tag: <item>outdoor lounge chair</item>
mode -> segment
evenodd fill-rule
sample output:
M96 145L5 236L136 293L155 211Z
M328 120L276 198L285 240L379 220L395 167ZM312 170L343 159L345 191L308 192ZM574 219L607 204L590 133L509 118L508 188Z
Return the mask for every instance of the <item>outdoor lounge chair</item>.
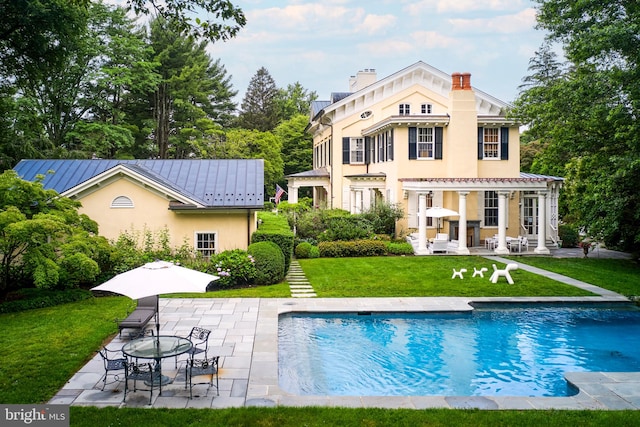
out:
M157 311L158 297L157 295L138 299L137 306L135 310L131 313L125 319L121 320L116 319L119 330L119 334L121 337L123 329L134 329L138 332L134 336L138 336L143 331L146 324L155 316Z
M430 245L428 250L432 253L441 252L448 253L449 247L449 242L446 240L434 240Z

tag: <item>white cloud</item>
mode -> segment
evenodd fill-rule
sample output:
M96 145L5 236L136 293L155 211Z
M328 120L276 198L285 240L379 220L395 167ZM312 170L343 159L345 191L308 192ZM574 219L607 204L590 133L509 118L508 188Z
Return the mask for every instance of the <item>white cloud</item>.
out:
M412 1L404 7L405 11L412 15L420 14L426 11L437 11L438 13L451 12L458 13L484 11L502 11L517 10L522 8L524 3L523 0L422 0L420 1Z
M530 8L513 15L503 15L490 18L462 19L451 19L448 21L452 30L461 33L480 33L503 34L510 34L531 31L536 24L536 13L534 9Z
M370 35L386 33L389 28L395 25L397 21L397 17L390 15L375 15L367 14L361 24L356 26L356 32L363 32Z

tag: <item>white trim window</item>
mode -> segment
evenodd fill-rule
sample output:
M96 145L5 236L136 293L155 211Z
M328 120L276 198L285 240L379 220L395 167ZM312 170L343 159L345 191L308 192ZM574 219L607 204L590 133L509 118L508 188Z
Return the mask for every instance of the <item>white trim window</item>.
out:
M364 138L350 138L350 164L364 164L364 150L365 146L364 142Z
M421 114L432 114L432 104L424 103L426 104L421 104Z
M417 159L434 159L434 128L417 128Z
M491 190L484 192L484 227L498 227L498 192Z
M209 259L216 254L216 249L217 233L213 232L195 232L195 241L196 243L195 248L197 253L201 255L206 259Z
M483 130L483 154L484 159L500 159L500 128L487 128L486 126Z
M410 115L410 104L399 104L399 115Z

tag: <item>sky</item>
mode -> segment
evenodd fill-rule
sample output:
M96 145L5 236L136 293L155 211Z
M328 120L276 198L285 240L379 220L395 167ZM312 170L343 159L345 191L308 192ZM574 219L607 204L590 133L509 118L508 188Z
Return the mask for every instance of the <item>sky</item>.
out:
M348 92L349 77L364 69L375 69L379 80L417 62L422 61L448 74L455 72L471 72L471 85L505 102L511 102L518 96L518 87L528 72L529 60L542 44L544 32L535 29L536 17L533 0L328 0L321 1L293 0L232 0L246 15L247 23L234 39L209 45L209 53L213 59L219 58L232 78L234 89L238 91L237 102L241 102L251 79L260 67L265 67L281 89L298 82L307 90L316 92L319 100L329 100L331 92Z

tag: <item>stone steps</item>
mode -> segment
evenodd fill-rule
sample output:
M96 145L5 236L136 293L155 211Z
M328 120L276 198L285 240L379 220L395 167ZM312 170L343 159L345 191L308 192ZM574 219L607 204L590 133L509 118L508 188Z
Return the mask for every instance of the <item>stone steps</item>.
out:
M299 264L296 260L292 260L290 266L289 270L286 276L286 279L289 284L292 298L311 298L317 296L313 288L307 279Z

